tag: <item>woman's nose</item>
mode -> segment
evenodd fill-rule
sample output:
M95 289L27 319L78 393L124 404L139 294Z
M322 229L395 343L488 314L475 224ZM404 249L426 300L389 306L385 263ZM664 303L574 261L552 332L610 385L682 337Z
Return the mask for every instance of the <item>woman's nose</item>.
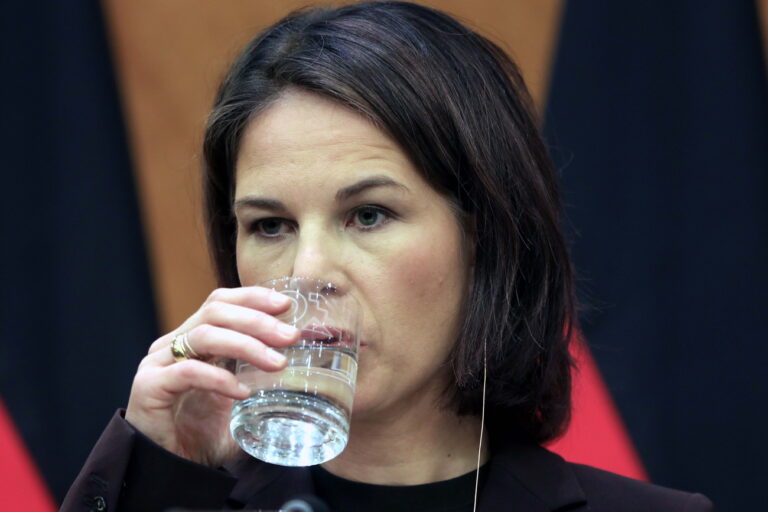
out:
M297 277L305 277L317 279L332 283L337 286L343 272L339 260L339 252L338 241L331 235L321 231L305 230L299 237L294 258L292 271L291 275Z

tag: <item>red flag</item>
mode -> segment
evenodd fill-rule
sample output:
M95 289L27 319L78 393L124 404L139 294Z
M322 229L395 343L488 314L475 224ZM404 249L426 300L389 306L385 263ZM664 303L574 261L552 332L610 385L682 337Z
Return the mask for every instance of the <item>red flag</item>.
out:
M0 402L0 511L51 512L55 511L56 507L52 498L31 458L27 452L22 439L16 430L1 399Z
M646 472L622 421L619 413L607 389L586 343L579 336L572 345L572 354L577 364L577 369L574 373L572 421L565 435L547 447L551 450L558 453L569 461L586 464L636 479L648 480Z

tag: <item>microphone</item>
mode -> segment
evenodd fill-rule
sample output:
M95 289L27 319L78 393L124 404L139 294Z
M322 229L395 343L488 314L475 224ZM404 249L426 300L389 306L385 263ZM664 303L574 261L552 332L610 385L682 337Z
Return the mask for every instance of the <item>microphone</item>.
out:
M283 504L278 511L272 511L260 509L252 512L331 512L330 508L320 499L311 495L302 495ZM166 512L216 512L212 510L196 510L176 508L166 509Z
M330 512L329 507L320 499L314 496L308 495L304 495L291 500L283 505L280 510L282 512Z

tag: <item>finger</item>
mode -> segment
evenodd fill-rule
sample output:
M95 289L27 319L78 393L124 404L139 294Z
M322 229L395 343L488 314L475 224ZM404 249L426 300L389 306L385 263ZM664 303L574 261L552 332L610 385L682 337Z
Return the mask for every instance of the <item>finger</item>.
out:
M179 332L188 332L200 325L207 324L223 327L243 333L259 339L268 344L276 346L288 346L296 342L299 336L299 330L278 320L271 314L240 305L219 301L213 301L205 304L186 322L177 330L156 340L150 347L148 352L152 353L159 350L165 350Z
M187 341L192 349L203 359L208 360L212 359L225 358L242 360L267 371L275 371L283 368L287 362L285 357L259 340L236 331L207 324L203 324L192 329L187 335ZM160 366L167 366L176 362L168 346L163 350L157 350L145 357L141 365Z
M283 294L265 287L255 286L246 286L248 287L228 288L219 288L210 293L203 305L204 306L211 303L220 302L239 305L245 307L262 311L273 315L281 313L287 310L291 302L289 298Z
M160 378L155 381L159 392L170 400L174 399L178 394L195 389L209 391L234 399L243 399L249 397L250 389L238 381L235 375L225 370L197 360L188 360L169 366L163 370Z
M176 330L155 340L148 350L150 354L167 348L179 332L186 332L203 323L210 323L224 327L231 323L231 327L238 327L246 333L263 339L279 346L291 345L298 337L298 331L287 326L279 330L278 326L286 325L276 320L272 315L281 313L288 309L291 303L290 299L283 294L264 287L251 286L238 288L220 288L213 291L198 311ZM226 304L242 308L234 311L227 311Z
M245 334L258 339L267 344L280 347L288 346L296 342L299 336L299 330L281 321L267 313L238 305L222 302L212 302L203 306L197 314L196 322L198 326L206 324L225 328Z
M162 336L154 341L150 346L148 350L148 354L150 355L154 353L163 349L168 351L170 344L177 333L177 331Z

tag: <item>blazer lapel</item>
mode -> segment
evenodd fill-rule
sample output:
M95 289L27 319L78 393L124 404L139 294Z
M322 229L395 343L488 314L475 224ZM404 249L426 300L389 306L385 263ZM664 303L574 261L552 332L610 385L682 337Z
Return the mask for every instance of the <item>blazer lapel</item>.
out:
M480 512L488 512L518 510L529 512L544 512L562 510L588 510L586 496L570 466L559 456L537 445L518 441L498 439L491 444L493 454L490 464L488 477L478 504Z

